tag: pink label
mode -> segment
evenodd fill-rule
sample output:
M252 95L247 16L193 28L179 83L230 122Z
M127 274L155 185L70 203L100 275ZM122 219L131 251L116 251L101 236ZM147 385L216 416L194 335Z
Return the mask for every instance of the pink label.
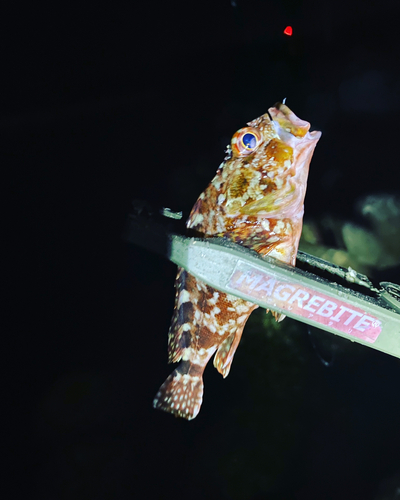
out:
M272 308L278 307L288 312L310 319L323 325L327 325L336 330L370 343L374 343L381 331L381 322L375 317L368 314L363 310L338 299L315 291L296 283L276 278L272 275L239 261L228 283L229 287L240 291L250 296L261 300Z

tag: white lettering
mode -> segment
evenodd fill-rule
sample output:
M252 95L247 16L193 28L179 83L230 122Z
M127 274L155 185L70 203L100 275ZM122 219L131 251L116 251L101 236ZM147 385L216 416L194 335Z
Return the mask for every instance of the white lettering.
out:
M276 283L276 280L272 278L271 277L268 281L263 283L256 288L255 291L260 291L265 290L266 294L264 295L270 296Z
M310 296L309 293L305 292L304 290L298 289L294 294L289 300L288 303L291 304L296 300L297 300L298 305L301 309L303 306L303 301L307 300L309 297Z
M343 324L343 325L347 326L353 321L356 316L363 316L363 314L355 311L349 308L343 306L339 306L341 310L337 313L335 317L330 318L338 323L339 321L341 316L346 312L350 313L350 315Z
M356 316L362 317L363 315L364 314L355 311L349 310L351 313L350 317L344 322L344 325L349 325Z
M296 288L290 285L279 285L275 290L273 295L278 299L281 300L287 300L288 298L295 289ZM290 290L290 292L286 291L284 291L285 288L289 290Z
M376 319L368 316L367 315L363 315L354 326L354 328L362 332L363 332L371 326L373 326L373 323L376 322Z
M337 304L329 300L328 300L317 310L316 314L317 314L324 317L329 317L332 315L333 311L337 309Z
M310 311L314 313L316 312L316 309L313 309L311 306L315 305L317 308L321 306L321 305L325 300L324 298L317 296L314 295L310 300L304 307L304 309Z
M345 306L340 306L340 310L335 316L331 318L332 320L338 322L340 321L340 317L342 316L344 312L348 311L348 308L344 307Z
M250 285L249 288L252 289L259 283L262 278L262 276L261 275L245 274L243 273L239 278L236 283L237 285L241 285L245 279L245 281L246 285Z

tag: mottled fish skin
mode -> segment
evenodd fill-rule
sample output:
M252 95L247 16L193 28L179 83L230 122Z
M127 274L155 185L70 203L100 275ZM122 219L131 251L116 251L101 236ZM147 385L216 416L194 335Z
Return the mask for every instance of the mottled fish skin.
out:
M294 266L302 228L303 206L310 161L315 147L321 135L319 131L309 132L310 124L298 118L286 105L278 103L265 114L249 123L234 135L225 159L218 169L214 178L195 204L186 223L190 233L202 237L223 237L256 251L262 255L268 255ZM203 390L202 374L211 356L215 353L214 366L225 378L229 373L234 354L239 343L246 321L257 305L216 290L197 279L182 268L177 268L175 308L168 337L169 363L181 362L160 388L153 402L154 407L190 420L197 416L202 402ZM281 321L285 316L273 312L276 320Z

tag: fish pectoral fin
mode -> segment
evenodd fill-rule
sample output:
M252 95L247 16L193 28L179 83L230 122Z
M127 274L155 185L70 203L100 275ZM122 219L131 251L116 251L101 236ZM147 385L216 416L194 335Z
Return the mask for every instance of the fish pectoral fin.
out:
M244 215L256 215L260 212L264 212L272 215L280 213L292 203L296 195L295 187L292 182L289 181L283 189L278 190L274 190L260 199L249 202L240 209L240 213Z
M244 325L239 327L236 331L228 336L219 346L214 358L214 366L225 379L229 374L234 355L239 344L242 334Z
M276 311L271 311L272 314L276 321L276 322L280 322L284 320L286 317L286 315L282 313L280 313ZM268 310L267 311L268 313Z
M283 237L281 240L274 242L271 243L267 241L263 241L259 243L255 243L252 247L252 250L254 250L258 253L263 256L265 256L272 252L272 250L273 250L284 241Z

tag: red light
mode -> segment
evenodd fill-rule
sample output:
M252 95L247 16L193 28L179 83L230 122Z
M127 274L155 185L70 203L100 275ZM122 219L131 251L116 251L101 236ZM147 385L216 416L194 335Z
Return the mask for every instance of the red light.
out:
M284 35L285 34L289 36L291 36L293 31L291 26L287 26L284 31Z

